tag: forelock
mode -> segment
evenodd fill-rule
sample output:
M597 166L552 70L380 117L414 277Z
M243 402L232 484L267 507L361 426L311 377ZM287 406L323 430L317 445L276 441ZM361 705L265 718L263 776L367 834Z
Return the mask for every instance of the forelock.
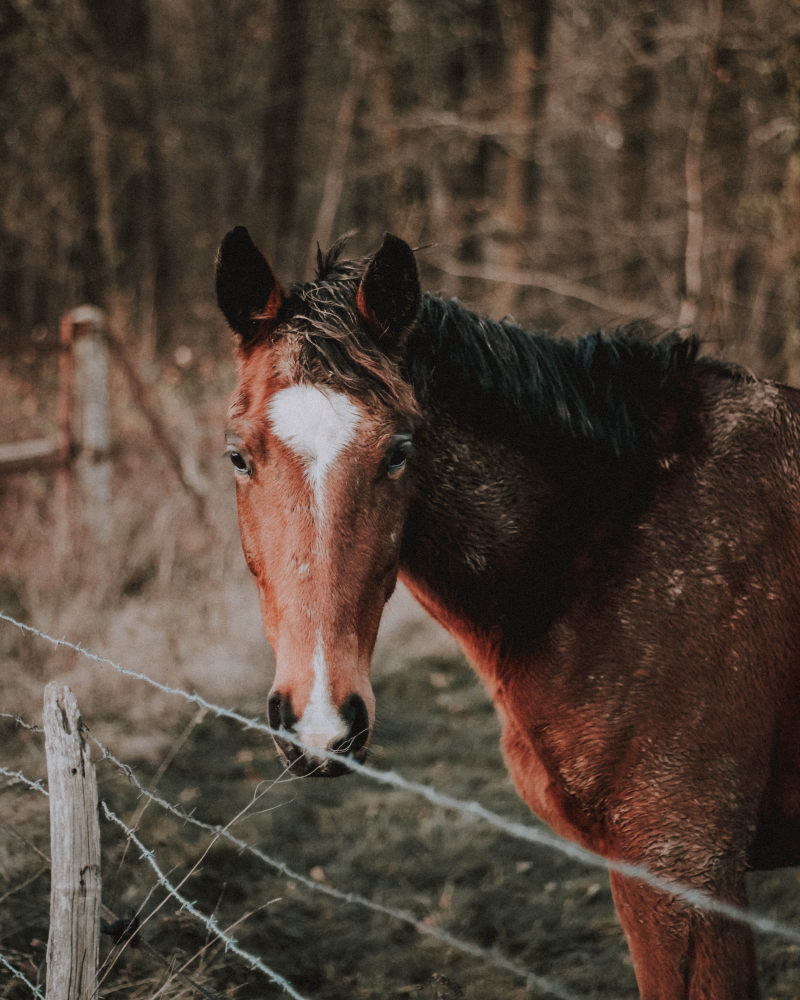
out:
M290 317L281 331L288 369L286 373L292 382L325 385L370 402L389 407L409 420L417 418L417 408L410 385L404 374L404 359L400 353L392 353L379 346L356 307L356 297L360 281L369 259L342 260L341 255L346 239L338 241L326 254L318 251L318 274L314 281L293 286L287 304Z

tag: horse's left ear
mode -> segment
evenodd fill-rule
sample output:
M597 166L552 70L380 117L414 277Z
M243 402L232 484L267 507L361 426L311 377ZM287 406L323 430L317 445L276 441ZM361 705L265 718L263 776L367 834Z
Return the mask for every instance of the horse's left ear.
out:
M398 346L417 316L420 304L420 284L413 252L407 243L395 236L387 233L380 248L365 270L357 292L357 308L380 344L388 346Z
M218 303L231 328L241 336L242 346L247 347L256 337L262 325L274 326L279 316L284 299L283 292L268 263L253 242L247 229L238 225L226 235L219 248L216 263L216 287Z

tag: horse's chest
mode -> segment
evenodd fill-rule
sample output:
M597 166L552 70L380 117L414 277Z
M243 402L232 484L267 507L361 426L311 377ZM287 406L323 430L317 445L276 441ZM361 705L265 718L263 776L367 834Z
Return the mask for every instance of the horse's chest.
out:
M594 850L603 850L605 838L590 800L591 795L574 795L565 785L558 762L550 758L548 752L527 732L515 720L498 701L499 714L503 723L502 744L507 766L519 794L532 810L559 834Z

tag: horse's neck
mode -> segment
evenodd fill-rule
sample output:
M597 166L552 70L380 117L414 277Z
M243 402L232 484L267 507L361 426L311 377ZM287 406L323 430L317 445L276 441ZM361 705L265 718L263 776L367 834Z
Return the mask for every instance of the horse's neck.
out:
M414 466L416 489L409 513L403 547L402 574L423 605L463 641L479 632L484 638L497 631L511 610L508 597L524 588L530 569L530 554L542 510L549 499L551 486L531 459L510 444L487 438L477 429L458 423L446 410L427 413L425 423L418 436Z
M505 645L530 648L566 606L607 577L610 558L658 488L658 449L677 448L692 428L681 409L694 390L690 386L675 394L676 366L690 365L689 349L663 349L594 337L578 348L475 317L456 304L428 297L424 300L423 321L409 344L408 364L412 384L423 411L414 464L418 489L410 511L402 558L402 571L428 608L454 632L454 622L467 621L471 630L499 637ZM662 388L669 373L676 399L665 397ZM660 437L653 426L663 424Z
M533 449L516 444L512 427L506 437L491 436L453 416L452 411L436 408L424 414L413 464L417 484L406 525L401 564L404 579L426 609L467 646L501 648L511 655L531 652L557 620L606 581L631 520L637 518L655 488L656 465L652 462L620 464L597 446L564 438L560 454L536 457Z

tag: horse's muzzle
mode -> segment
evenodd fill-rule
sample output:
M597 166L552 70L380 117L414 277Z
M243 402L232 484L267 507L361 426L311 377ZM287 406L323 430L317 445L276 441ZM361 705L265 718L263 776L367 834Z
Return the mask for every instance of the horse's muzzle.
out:
M326 777L336 777L353 771L346 761L363 763L367 756L370 733L369 715L365 702L358 694L352 694L338 711L347 727L347 734L323 748L302 745L296 734L298 719L292 708L290 696L276 692L270 696L268 704L268 716L270 728L274 730L273 738L280 755L289 766L293 774Z

